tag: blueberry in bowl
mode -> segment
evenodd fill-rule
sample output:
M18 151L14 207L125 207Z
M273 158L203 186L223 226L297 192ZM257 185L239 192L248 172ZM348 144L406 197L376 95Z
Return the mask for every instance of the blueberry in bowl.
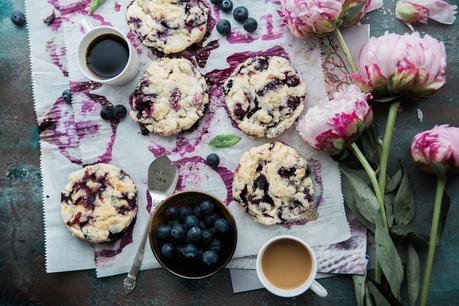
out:
M216 273L224 267L233 256L237 243L237 229L235 221L231 213L225 204L213 196L202 192L194 191L185 191L172 196L157 206L150 224L149 234L150 244L154 255L163 268L177 276L188 279L200 279L208 277Z

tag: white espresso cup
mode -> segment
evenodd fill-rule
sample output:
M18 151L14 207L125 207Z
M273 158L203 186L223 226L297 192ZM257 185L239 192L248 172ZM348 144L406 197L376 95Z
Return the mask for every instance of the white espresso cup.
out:
M85 29L85 33L78 45L77 52L77 64L82 73L90 80L104 84L115 85L122 85L127 83L135 77L139 69L139 63L138 56L135 49L125 35L114 27L108 26L99 26L95 27L87 21L84 18L81 23L82 27ZM117 75L111 78L104 78L97 75L88 67L87 60L87 56L88 48L93 41L99 37L107 34L113 34L123 39L127 44L129 52L129 56L126 64L123 70Z
M317 269L317 264L315 256L311 247L301 239L290 235L282 235L273 238L266 242L260 250L257 256L256 267L257 275L260 281L265 288L272 293L278 296L285 297L294 297L299 295L310 289L317 295L321 297L326 297L328 294L327 290L315 280ZM311 259L311 267L309 275L305 281L297 287L290 289L285 289L277 287L265 276L262 267L262 260L266 250L272 243L284 239L293 240L302 245L309 254Z

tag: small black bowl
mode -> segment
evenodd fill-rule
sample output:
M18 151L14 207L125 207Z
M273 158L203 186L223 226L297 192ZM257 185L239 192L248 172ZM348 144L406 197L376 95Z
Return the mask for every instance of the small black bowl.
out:
M226 266L231 259L235 251L237 244L237 227L233 216L227 206L217 198L207 193L196 191L187 191L175 194L167 199L155 208L154 214L150 224L149 235L150 246L154 255L163 268L175 275L187 279L200 279L212 276ZM156 229L162 224L166 223L166 209L172 206L179 207L189 205L193 207L205 200L211 200L215 205L215 210L228 221L230 228L229 232L225 234L222 240L222 249L219 253L219 259L217 264L213 267L209 267L197 261L192 262L175 258L164 258L161 254L161 249L162 243L156 238Z

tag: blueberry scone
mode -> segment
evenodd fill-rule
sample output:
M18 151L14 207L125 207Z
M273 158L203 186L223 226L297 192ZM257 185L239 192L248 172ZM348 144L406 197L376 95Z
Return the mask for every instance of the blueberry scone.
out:
M233 198L258 222L266 225L285 224L297 221L309 221L317 218L313 197L314 188L307 162L292 148L279 142L265 144L254 148L242 155L233 183Z
M132 109L130 115L140 126L142 134L155 133L165 136L175 135L182 131L189 129L203 116L208 99L207 86L205 79L192 63L188 60L183 58L164 58L152 63L147 70L143 78L130 98L130 102Z
M208 9L204 3L200 0L134 0L127 10L126 16L128 25L139 37L145 46L152 47L166 54L181 52L191 45L200 42L203 38L207 29Z
M281 134L291 126L300 115L304 107L303 103L306 92L305 85L298 74L287 59L278 56L268 57L261 56L248 59L236 68L224 84L224 92L227 106L231 116L241 130L250 135L272 138Z
M128 227L136 216L137 212L137 189L135 184L131 178L122 170L115 166L108 164L99 163L94 165L87 166L80 170L73 172L69 177L69 181L61 195L61 213L64 223L74 236L95 244L108 242L117 239Z

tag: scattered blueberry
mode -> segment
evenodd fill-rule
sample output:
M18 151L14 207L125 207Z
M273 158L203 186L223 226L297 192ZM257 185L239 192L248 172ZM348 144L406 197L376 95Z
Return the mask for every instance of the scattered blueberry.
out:
M200 228L196 226L191 228L190 228L187 233L187 241L192 242L196 242L200 240L202 236L202 232Z
M214 208L214 203L208 200L204 200L206 201L201 202L200 207L202 213L206 215L209 215L213 213L215 206Z
M121 105L117 105L113 107L113 118L116 120L120 120L127 116L127 110L125 106Z
M172 220L168 220L167 223L168 225L173 226L177 224L181 224L181 223L179 219L174 219Z
M233 12L233 16L236 21L241 22L242 22L248 18L249 12L247 8L243 6L240 6L236 8L235 9Z
M180 244L176 246L176 254L179 256L177 257L184 258L183 252L184 248L184 245L182 244Z
M102 119L107 120L112 120L113 118L113 107L111 106L103 106L100 112L100 115Z
M72 100L72 94L70 90L69 89L65 89L62 93L62 95L61 96L66 103L71 104Z
M213 239L213 233L209 230L203 230L202 233L201 237L201 241L202 245L207 245L211 243Z
M202 215L201 210L200 211L200 206L198 205L194 207L193 211L194 215L198 217L199 219Z
M231 29L231 25L228 20L224 19L220 19L217 23L216 28L219 33L223 35L227 35L230 33Z
M221 4L221 0L210 0L211 3L215 5L217 5Z
M171 232L171 236L174 241L180 241L184 239L185 237L185 230L183 226L179 224L173 226Z
M171 258L175 256L175 248L173 244L171 243L165 243L161 248L161 254L166 258Z
M207 229L208 226L207 225L203 220L200 220L199 226L202 230Z
M24 25L25 23L25 16L22 12L18 11L14 11L11 16L11 20L15 25L20 26Z
M188 259L193 259L197 256L199 251L198 250L196 246L192 244L188 244L186 245L185 245L182 252L184 257Z
M216 253L220 252L220 251L222 247L222 243L217 239L213 239L208 248L209 250L214 252Z
M218 155L214 153L210 153L206 158L206 162L210 167L215 168L219 165L220 161L220 159Z
M180 218L184 221L187 216L192 214L193 212L191 207L189 206L183 206L181 207L180 208Z
M228 232L230 227L228 222L227 220L223 218L220 218L215 221L214 227L217 233L224 233Z
M171 233L172 227L169 225L161 225L157 228L156 232L156 236L157 234L158 239L165 240L169 239L171 237Z
M215 252L209 251L205 251L202 255L202 262L207 266L214 266L217 264L218 260L218 256Z
M250 17L245 20L243 25L244 29L248 32L254 32L257 28L258 25L256 20L255 19Z
M210 215L205 216L205 223L209 226L214 226L215 222L219 217L219 215L215 213Z
M187 229L194 227L199 226L199 218L194 215L187 215L185 219L185 225Z
M166 218L169 220L176 219L179 215L179 209L176 207L168 207L166 210Z
M222 0L220 6L222 11L225 12L230 12L233 8L233 4L231 0Z

